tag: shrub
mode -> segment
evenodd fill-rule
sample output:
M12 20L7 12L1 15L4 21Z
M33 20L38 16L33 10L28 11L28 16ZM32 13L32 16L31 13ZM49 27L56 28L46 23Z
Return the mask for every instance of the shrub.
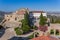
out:
M16 26L15 31L20 28L18 26L17 28Z
M34 34L36 38L37 36L38 38L39 33L36 32L31 35L27 37L30 39L34 38Z
M37 30L38 28L35 26L33 26L33 29Z
M23 34L20 28L18 26L16 29L15 27L16 34L19 35Z
M23 30L23 33L25 33L29 31L30 29L31 28L27 25L23 25L21 29Z
M48 27L46 26L40 26L37 28L41 31L46 32L48 29Z
M34 38L34 34L31 35L27 37L29 38L30 39Z

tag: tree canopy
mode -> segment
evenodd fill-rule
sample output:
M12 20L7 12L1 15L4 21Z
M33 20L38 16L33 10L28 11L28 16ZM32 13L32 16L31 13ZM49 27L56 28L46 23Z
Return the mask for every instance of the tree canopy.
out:
M24 32L28 32L30 30L29 21L29 14L26 12L24 16L24 19L22 21L22 29Z
M46 18L44 17L42 13L41 12L40 18L40 22L38 23L42 26L46 24Z

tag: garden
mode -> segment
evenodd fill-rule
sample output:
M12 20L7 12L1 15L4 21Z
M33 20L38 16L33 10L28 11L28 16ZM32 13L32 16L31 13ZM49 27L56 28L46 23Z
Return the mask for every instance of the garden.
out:
M39 25L40 25L38 29L36 26L33 25L32 27L34 28L31 28L30 24L29 23L29 16L27 12L24 16L24 19L20 21L22 22L21 28L18 27L14 29L17 35L20 35L27 34L34 31L35 30L39 29L40 31L44 32L48 30L47 28L49 27L45 26L47 18L45 17L43 17L42 13L41 13ZM31 38L33 37L33 33L31 36L28 37ZM30 29L34 29L32 30Z
M24 19L21 20L22 26L21 24L21 28L17 27L16 29L15 27L15 31L17 35L26 34L30 32L32 32L29 22L29 16L27 12L26 13L24 16Z

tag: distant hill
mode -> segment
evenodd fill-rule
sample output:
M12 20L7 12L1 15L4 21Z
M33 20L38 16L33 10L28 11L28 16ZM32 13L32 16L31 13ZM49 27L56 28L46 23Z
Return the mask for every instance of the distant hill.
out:
M0 11L0 22L4 19L4 15L7 14L11 14L13 12L8 12Z
M57 16L60 16L60 12L47 12L47 15L55 16L59 17Z
M4 14L9 14L13 12L8 12L0 11L0 16L4 16Z
M52 17L54 20L54 22L60 22L60 12L47 12L47 17L50 18L50 22L52 22Z

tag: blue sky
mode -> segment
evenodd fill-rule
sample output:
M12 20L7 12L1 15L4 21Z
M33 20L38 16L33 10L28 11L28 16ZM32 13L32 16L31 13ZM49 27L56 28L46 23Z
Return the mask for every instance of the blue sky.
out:
M37 10L50 11L60 11L60 0L0 0L0 11L6 11L10 12L11 11L15 11L21 8L29 8L31 10Z

